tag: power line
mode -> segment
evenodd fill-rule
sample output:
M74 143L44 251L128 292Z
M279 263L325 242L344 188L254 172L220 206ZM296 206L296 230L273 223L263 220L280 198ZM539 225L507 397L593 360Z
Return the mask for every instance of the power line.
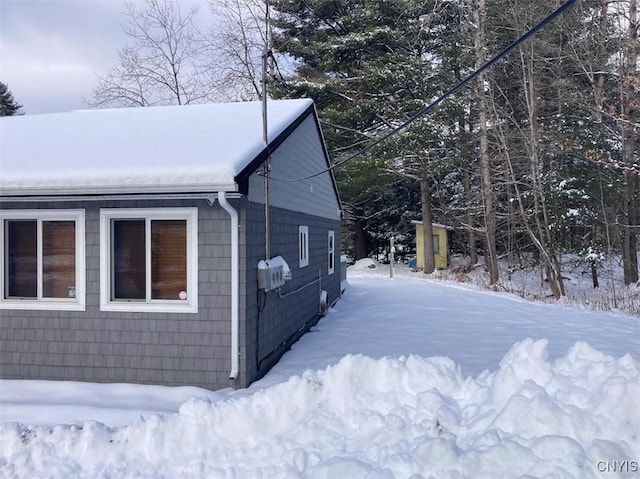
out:
M553 12L510 44L479 68L474 71L454 86L441 95L428 105L420 110L404 123L392 130L369 145L358 151L349 157L327 168L313 174L304 177L292 179L284 179L271 176L271 179L283 182L294 182L307 180L333 170L343 165L368 152L381 143L408 127L417 120L433 110L445 99L455 93L479 75L490 68L516 47L527 40L555 19L574 4L576 0L568 0Z

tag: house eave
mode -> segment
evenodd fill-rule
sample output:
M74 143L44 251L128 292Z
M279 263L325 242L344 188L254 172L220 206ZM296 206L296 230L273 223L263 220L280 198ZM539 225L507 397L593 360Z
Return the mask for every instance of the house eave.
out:
M84 199L99 199L103 197L134 197L139 198L143 196L165 197L190 195L201 196L215 192L238 193L238 185L234 182L229 183L203 184L191 185L187 184L165 185L135 185L93 186L67 187L14 187L0 188L0 201L26 200L38 198L51 200L65 198L72 199L80 197Z

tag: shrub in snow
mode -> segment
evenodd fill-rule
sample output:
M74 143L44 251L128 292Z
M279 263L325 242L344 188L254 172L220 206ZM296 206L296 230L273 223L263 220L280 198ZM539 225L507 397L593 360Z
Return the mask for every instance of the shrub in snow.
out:
M589 267L592 279L593 287L598 288L599 287L598 270L603 264L606 258L604 253L596 247L590 245L579 253L577 264L587 265Z
M364 258L354 262L356 263L348 268L354 270L374 269L377 267L376 263L373 259L369 258Z

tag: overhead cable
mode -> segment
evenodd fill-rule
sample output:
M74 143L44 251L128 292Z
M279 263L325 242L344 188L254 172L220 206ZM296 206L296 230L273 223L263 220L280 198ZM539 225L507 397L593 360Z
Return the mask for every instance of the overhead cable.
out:
M278 178L271 175L270 179L284 182L295 182L307 180L333 170L363 155L409 126L416 121L430 112L448 97L455 93L485 71L490 68L516 47L527 40L563 13L574 4L576 0L567 0L565 3L526 32L485 63L485 64L471 73L428 105L421 109L405 122L387 133L369 145L363 148L347 158L327 168L310 175L304 177L288 179Z

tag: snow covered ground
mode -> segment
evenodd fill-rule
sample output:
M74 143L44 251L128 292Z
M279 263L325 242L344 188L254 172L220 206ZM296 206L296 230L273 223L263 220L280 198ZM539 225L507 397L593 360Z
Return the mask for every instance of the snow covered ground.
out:
M603 258L597 267L598 288L594 288L591 269L582 255L566 254L561 257L563 282L566 293L559 302L554 299L548 286L544 280L545 275L533 257L522 257L518 264L505 258L498 261L499 281L495 287L497 291L510 292L526 299L587 309L603 311L616 311L640 317L640 283L625 286L623 279L622 257ZM448 270L438 270L431 275L432 278L446 281L471 283L490 290L489 275L482 266L482 257L476 266L469 271L465 267L468 263L468 259L460 255L454 255L450 258L451 266ZM640 264L640 252L637 258Z
M309 334L305 335L267 376L246 390L213 392L195 388L22 381L0 381L0 478L134 478L438 478L580 478L639 477L640 461L640 320L635 317L529 302L509 294L482 291L467 285L431 281L400 266L391 280L386 269L369 269L361 262L349 271L349 287L345 296Z

